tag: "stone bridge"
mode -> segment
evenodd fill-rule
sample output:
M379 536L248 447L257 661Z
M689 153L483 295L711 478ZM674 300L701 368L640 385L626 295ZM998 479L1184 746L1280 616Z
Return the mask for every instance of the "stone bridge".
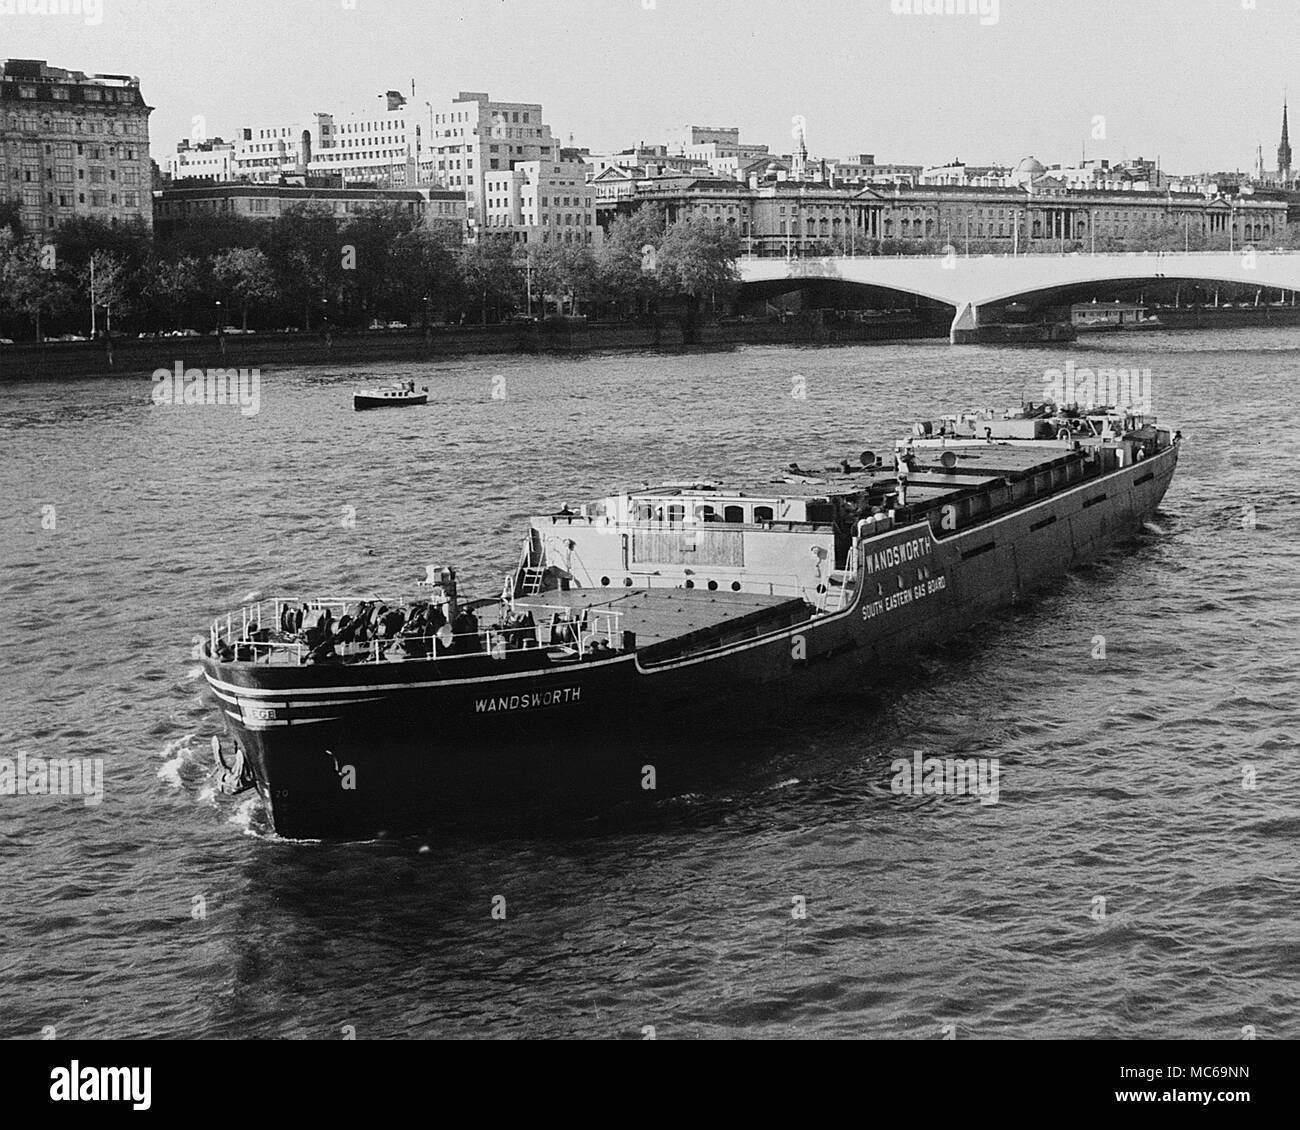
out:
M964 256L952 249L941 255L902 257L743 258L738 263L743 284L820 280L853 283L924 297L955 307L952 331L979 326L980 307L1092 283L1177 281L1240 284L1272 289L1300 291L1300 252L1266 251L1248 247L1236 252L1152 252L1050 255L1046 254Z

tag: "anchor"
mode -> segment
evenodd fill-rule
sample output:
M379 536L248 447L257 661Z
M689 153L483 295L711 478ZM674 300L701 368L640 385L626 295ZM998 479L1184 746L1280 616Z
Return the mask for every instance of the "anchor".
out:
M244 753L237 743L232 743L234 753L229 758L219 735L214 735L212 739L212 749L218 777L218 786L223 794L232 796L237 795L255 786L255 779L251 768L247 765Z

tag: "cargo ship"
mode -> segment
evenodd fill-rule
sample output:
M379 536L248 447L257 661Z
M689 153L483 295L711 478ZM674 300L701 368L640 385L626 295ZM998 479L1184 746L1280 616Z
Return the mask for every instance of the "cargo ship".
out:
M291 839L360 839L428 830L449 810L467 811L565 779L608 777L630 791L640 787L644 764L628 749L651 734L699 734L696 755L704 758L710 736L774 718L801 718L818 696L870 687L903 656L918 655L1136 534L1153 517L1174 475L1183 437L1152 417L1123 409L1038 406L1003 413L969 412L918 424L883 457L868 451L831 469L808 471L793 463L768 479L738 485L690 480L634 489L530 517L516 563L489 596L469 598L452 569L431 567L406 596L283 597L250 604L213 621L196 649L226 728L213 742L223 787L228 793L257 788L275 833Z

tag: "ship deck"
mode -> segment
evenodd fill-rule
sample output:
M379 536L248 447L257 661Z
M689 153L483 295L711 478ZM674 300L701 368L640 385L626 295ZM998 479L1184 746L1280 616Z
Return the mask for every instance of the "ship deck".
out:
M519 597L514 601L517 611L529 610L539 623L561 607L577 617L585 609L598 609L618 614L621 631L635 633L638 651L665 645L752 634L807 619L812 609L801 599L764 594L682 589L585 589L545 592L534 597Z

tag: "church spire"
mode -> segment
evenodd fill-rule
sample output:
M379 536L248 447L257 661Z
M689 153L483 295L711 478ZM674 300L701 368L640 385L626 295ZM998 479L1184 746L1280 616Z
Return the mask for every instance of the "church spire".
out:
M1289 139L1288 107L1286 98L1284 95L1284 103L1281 140L1278 151L1278 170L1280 179L1284 182L1290 181L1292 159L1292 150Z

